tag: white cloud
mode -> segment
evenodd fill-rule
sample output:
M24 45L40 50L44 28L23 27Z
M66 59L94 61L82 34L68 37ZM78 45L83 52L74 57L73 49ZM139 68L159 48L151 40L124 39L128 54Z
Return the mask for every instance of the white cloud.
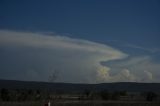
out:
M147 81L146 80L152 81L153 79L153 74L152 73L148 71L144 71L145 75L146 73L145 77L147 77L143 80Z
M107 45L102 44L86 40L79 39L75 39L67 37L54 34L53 32L53 36L43 33L20 32L5 30L0 30L0 59L1 57L0 64L0 78L10 79L27 80L44 81L48 81L50 76L56 71L57 74L56 81L61 82L84 83L91 83L114 82L160 82L160 74L159 70L160 68L160 64L152 61L152 58L149 56L139 56L135 57L129 56L131 57L126 58L128 55L122 52ZM103 62L107 63L102 65L102 61Z
M50 76L54 70L59 71L58 74L57 81L66 82L92 83L111 81L113 78L110 79L109 71L109 67L100 65L100 62L121 59L122 59L128 56L124 53L109 46L102 44L90 41L79 39L75 39L58 35L50 36L43 34L27 32L19 32L4 30L0 30L0 56L2 59L0 60L1 66L0 78L16 79L23 80L28 80L47 81ZM11 73L13 74L6 74ZM105 69L103 70L100 69Z
M113 75L111 75L111 72L112 70L106 67L101 68L98 72L97 70L98 73L98 76L101 76L99 77L97 77L99 82L136 82L137 81L137 77L135 75L131 74L129 70L127 69L119 70L121 71L118 70L117 74Z
M126 80L130 81L143 82L159 82L160 80L159 75L160 77L160 71L159 73L160 65L158 62L154 62L150 56L138 56L136 57L130 57L126 59L115 62L113 62L110 64L109 65L112 70L110 71L116 73L116 76L122 75L121 71L119 72L116 70L120 70L127 69L128 71L129 72L125 72L126 77L127 76L131 76L125 79ZM123 79L121 78L120 78L121 80ZM113 78L116 79L118 78ZM125 78L124 76L123 78Z

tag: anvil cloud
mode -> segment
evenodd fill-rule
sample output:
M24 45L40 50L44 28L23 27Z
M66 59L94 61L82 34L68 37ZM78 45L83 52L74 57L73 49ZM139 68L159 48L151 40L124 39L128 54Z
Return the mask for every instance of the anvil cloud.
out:
M105 62L127 58L128 54L126 54L119 50L113 48L107 45L94 42L86 40L78 39L71 38L54 34L55 35L50 35L39 33L27 32L23 32L4 30L0 30L0 59L1 57L0 64L0 78L8 79L25 80L44 81L48 81L52 74L56 72L56 80L54 81L60 82L83 83L97 83L108 82L133 81L137 81L138 78L127 69L123 68L122 70L118 71L116 75L111 75L110 72L113 68L106 65L102 65L101 62ZM148 75L148 77L152 79L152 74L147 71L143 71ZM118 67L117 65L114 66Z

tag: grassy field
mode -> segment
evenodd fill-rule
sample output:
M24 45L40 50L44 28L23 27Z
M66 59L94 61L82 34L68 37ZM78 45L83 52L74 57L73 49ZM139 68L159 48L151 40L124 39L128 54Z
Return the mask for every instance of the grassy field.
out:
M135 102L137 101L132 102L126 101L57 101L55 102L51 102L51 106L160 106L160 101L159 103L157 102L141 102L139 101ZM1 101L0 106L44 106L44 102L2 102Z

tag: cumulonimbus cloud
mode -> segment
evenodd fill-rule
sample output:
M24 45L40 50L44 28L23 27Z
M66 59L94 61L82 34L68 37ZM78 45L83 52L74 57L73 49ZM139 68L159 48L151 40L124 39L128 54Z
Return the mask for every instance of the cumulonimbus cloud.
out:
M114 75L114 80L120 79L121 81L140 82L159 82L160 80L160 76L159 78L160 74L159 70L160 68L160 64L158 62L152 61L154 60L150 57L152 56L131 56L125 59L120 60L111 62L112 63L107 63L108 66L112 68L111 73L115 73L118 74ZM118 73L117 72L117 70L123 70L118 72ZM125 68L125 72L124 70ZM129 80L126 80L127 79Z
M2 58L1 63L1 71L0 78L16 79L25 80L30 80L47 81L49 76L51 75L54 70L58 71L58 76L56 80L60 82L91 83L103 82L106 80L98 80L104 77L108 77L98 73L102 72L98 70L105 68L106 73L110 69L106 66L102 66L99 62L125 58L127 55L124 53L109 46L102 44L86 40L79 39L75 39L67 37L56 35L51 36L39 33L23 32L10 31L6 30L0 30L0 57ZM13 74L6 74L11 73Z
M113 48L107 45L86 40L78 39L71 38L54 34L53 35L49 35L42 33L25 32L21 32L6 30L0 30L0 78L9 79L23 80L44 81L48 81L52 76L54 81L56 77L57 82L85 83L93 83L116 82L147 82L156 81L160 80L159 78L160 74L157 74L159 69L160 69L159 64L152 62L150 58L143 56L139 57L125 58L129 56L128 55L119 50ZM114 64L107 63L111 61L115 61L119 59L119 62L114 62ZM102 64L104 62L107 64Z

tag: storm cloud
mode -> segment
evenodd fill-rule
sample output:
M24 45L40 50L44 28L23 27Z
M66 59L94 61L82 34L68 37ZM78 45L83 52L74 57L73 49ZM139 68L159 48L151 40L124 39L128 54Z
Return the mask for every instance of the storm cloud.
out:
M0 33L0 78L7 79L23 80L40 81L49 81L49 78L52 77L53 73L57 75L55 81L58 82L84 83L94 83L111 82L134 81L143 81L141 77L137 77L137 71L132 72L129 67L132 67L136 64L138 64L136 59L132 60L124 61L120 63L115 63L111 65L103 64L101 63L105 62L106 63L110 61L121 60L126 59L129 55L121 51L107 45L86 40L78 39L71 38L55 34L51 35L43 34L45 33L22 32L5 30L1 30ZM152 72L143 69L142 71L144 81L149 81L153 79ZM117 73L113 74L112 75L112 71ZM137 70L137 68L134 69ZM142 60L144 59L139 59Z
M0 77L3 78L11 79L26 80L47 81L49 77L54 71L58 72L56 81L61 82L85 83L97 83L103 76L99 76L99 70L104 67L99 62L112 60L125 58L127 55L124 53L109 46L85 40L77 39L56 35L49 36L44 34L27 32L18 32L14 31L0 30L0 46L1 68ZM105 65L106 70L108 70Z

